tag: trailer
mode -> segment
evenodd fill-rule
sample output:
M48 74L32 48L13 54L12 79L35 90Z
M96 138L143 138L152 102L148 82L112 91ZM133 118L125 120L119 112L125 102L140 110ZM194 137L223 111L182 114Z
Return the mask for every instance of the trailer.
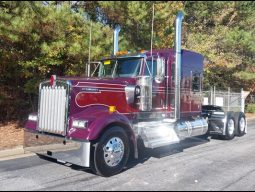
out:
M61 142L62 148L49 149L43 146L38 153L60 161L91 168L97 174L103 176L110 176L120 173L126 165L130 157L139 158L138 142L142 141L144 146L152 149L178 143L187 138L197 136L219 135L228 141L237 136L243 136L247 131L247 124L244 112L224 111L220 106L212 105L203 105L203 79L204 57L200 54L192 51L181 49L181 34L183 13L179 12L176 19L176 36L174 49L169 48L157 50L142 51L135 54L118 53L118 35L120 28L115 29L114 48L114 54L92 64L97 66L93 73L93 77L76 78L78 77L61 77L52 74L51 79L40 83L39 90L38 111L30 114L25 126L26 131L33 135L35 142L45 141L49 144L55 139ZM29 144L29 138L24 142Z

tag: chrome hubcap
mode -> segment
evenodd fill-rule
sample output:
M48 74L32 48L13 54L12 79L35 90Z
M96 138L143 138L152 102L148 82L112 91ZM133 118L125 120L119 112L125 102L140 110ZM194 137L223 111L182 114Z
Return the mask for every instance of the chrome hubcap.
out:
M242 117L240 120L239 124L240 130L242 133L245 129L245 119Z
M228 131L231 136L234 132L234 122L231 118L228 123Z
M111 167L117 166L121 161L124 155L124 145L123 141L119 138L118 137L114 137L110 139L104 147L103 149L104 151L104 159L107 165Z

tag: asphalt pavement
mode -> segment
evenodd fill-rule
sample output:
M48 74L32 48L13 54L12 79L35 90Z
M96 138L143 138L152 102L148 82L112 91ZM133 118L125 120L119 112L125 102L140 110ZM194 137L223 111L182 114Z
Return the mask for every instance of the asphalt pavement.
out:
M255 119L248 121L248 133L242 137L237 137L230 141L213 138L209 140L204 140L196 137L185 141L180 144L147 151L143 158L129 162L127 169L117 175L107 178L102 177L95 175L86 169L68 164L63 164L36 156L0 161L0 191L9 190L14 191L41 190L92 190L96 191L109 190L130 190L134 191L141 190L155 191L162 190L169 190L173 191L186 190L190 191L197 190L229 190L255 190Z

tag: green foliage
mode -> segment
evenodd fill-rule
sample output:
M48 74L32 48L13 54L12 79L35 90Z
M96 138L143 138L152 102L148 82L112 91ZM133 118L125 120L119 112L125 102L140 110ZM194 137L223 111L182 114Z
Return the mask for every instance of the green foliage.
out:
M245 109L245 112L250 113L255 113L255 104L248 104Z
M78 76L84 75L85 64L88 60L89 50L89 38L90 24L92 20L92 37L91 60L97 60L112 53L112 40L113 28L117 25L121 25L120 40L120 49L133 51L144 49L150 49L151 39L152 8L154 3L155 13L153 43L153 48L160 48L173 47L174 39L174 23L176 14L179 10L183 10L185 14L183 26L183 48L199 52L205 56L205 89L213 85L223 89L230 87L238 88L242 87L246 90L255 91L255 3L251 1L230 1L226 2L214 1L202 1L198 2L188 1L80 1L22 1L0 1L0 98L1 118L16 118L20 114L24 115L22 108L29 110L36 108L32 104L36 101L38 92L38 83L54 74L61 76L69 75Z
M53 73L59 76L70 75L83 75L85 71L85 64L88 60L89 42L89 38L90 21L84 18L83 12L77 12L73 11L68 3L64 3L59 7L52 3L48 5L44 5L40 2L28 3L30 2L2 2L0 9L0 41L0 86L5 94L13 96L8 99L1 99L1 103L9 104L8 108L20 108L22 103L8 102L14 98L18 98L23 95L25 101L30 97L35 98L37 95L39 82L50 77ZM96 59L111 53L112 29L97 22L93 22L92 39L93 44L91 58ZM18 86L18 91L9 92L12 90L17 90Z
M255 30L254 26L255 8L255 2L226 2L208 1L206 2L185 2L184 5L186 13L186 24L189 30L186 35L185 48L197 51L203 54L207 59L205 75L205 88L214 85L224 89L230 86L235 87L242 87L247 90L254 91L255 76L252 74L255 70Z

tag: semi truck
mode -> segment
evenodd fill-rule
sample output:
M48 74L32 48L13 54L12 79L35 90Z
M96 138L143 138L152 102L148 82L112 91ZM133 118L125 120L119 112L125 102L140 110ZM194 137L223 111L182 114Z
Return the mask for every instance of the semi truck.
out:
M63 77L52 75L50 79L40 83L39 92L38 111L30 114L25 126L25 130L30 133L39 141L44 137L57 138L62 141L63 149L69 143L75 143L78 147L72 150L51 151L47 150L42 154L48 157L84 167L90 168L97 174L106 177L121 173L130 158L139 158L138 143L142 142L144 147L152 149L179 143L189 137L200 136L219 135L228 141L237 136L243 136L247 131L247 122L244 112L223 111L221 107L213 105L203 105L203 79L204 57L199 53L181 48L182 27L183 13L179 12L176 17L175 26L175 48L170 48L140 51L135 54L119 54L118 45L118 35L121 28L116 28L114 32L114 50L112 55L97 62L98 68L92 77Z

